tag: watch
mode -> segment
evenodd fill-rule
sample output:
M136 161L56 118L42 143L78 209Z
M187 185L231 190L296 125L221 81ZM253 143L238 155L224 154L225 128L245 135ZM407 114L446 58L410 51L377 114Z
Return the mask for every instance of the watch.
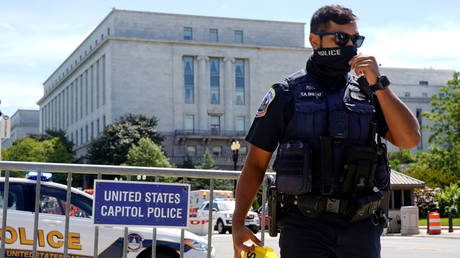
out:
M390 80L389 82L388 78L384 75L377 77L377 83L369 86L373 92L377 92L375 91L386 89L390 84Z

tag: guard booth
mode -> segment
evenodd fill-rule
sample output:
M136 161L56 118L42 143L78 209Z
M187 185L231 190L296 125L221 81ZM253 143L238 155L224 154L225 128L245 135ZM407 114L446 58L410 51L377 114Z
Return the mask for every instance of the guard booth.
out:
M424 188L425 184L424 182L399 172L392 170L390 182L391 184L390 188L391 192L389 204L389 223L387 231L389 233L401 233L401 207L406 206L416 206L415 201L415 197L414 190L418 188Z

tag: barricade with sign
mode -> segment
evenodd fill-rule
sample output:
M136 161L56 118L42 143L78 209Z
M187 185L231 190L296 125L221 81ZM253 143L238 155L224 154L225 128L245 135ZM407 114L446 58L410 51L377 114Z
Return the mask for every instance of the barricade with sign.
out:
M167 227L186 228L188 224L188 214L189 194L190 186L187 184L170 184L158 183L136 182L110 181L103 180L95 180L94 187L94 197L93 208L94 214L93 223L99 225L147 226L158 227Z

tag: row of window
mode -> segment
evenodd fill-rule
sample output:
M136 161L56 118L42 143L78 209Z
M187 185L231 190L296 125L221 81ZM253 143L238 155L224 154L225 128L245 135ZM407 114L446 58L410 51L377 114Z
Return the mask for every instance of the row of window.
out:
M411 96L411 92L404 92L404 97L409 97ZM429 97L427 92L422 92L422 97L426 97L425 98ZM439 95L438 96L442 97L445 95L443 94L445 93L441 92L437 94Z
M70 63L70 66L66 68L65 72L62 72L52 83L50 88L52 88L58 84L63 78L71 72L73 68L78 66L82 61L83 59L87 57L89 53L93 50L93 45L91 44L90 43L89 50L90 51L86 50L85 49L84 54L80 54L79 59L75 58L74 62ZM103 32L100 36L100 41L101 43L104 39L104 35ZM94 43L95 47L97 46L99 42L97 38ZM107 35L110 36L110 28L107 28ZM49 89L46 89L45 94L47 93Z
M88 143L101 134L103 130L106 126L106 117L104 114L102 117L102 125L101 123L101 119L97 119L85 125L86 126L76 130L74 131L76 132L72 132L68 135L69 139L69 140L73 142L75 147Z
M211 42L218 42L219 40L219 30L216 28L211 28L209 29L209 33L208 40ZM238 43L242 44L244 41L243 35L243 31L241 30L234 30L233 41L234 43ZM183 34L183 39L186 40L192 40L194 39L193 34L193 28L191 27L184 27Z
M43 127L45 129L67 129L70 125L79 121L89 114L95 111L106 104L106 87L105 56L103 56L81 74L72 82L64 88L52 99L48 103L42 107L41 111Z
M195 58L190 56L185 56L183 59L184 88L185 104L195 104L195 67L194 63ZM220 70L221 62L221 58L209 58L210 89L209 102L211 104L221 104L221 96L220 92L221 84L220 80L221 76ZM246 79L245 72L245 59L235 59L234 66L234 79L235 77L234 86L235 84L234 93L234 105L245 105L245 83Z
M207 148L208 153L216 157L219 157L223 155L223 152L224 148L230 148L227 146L212 146ZM193 145L189 145L185 147L186 153L187 156L194 157L199 156L199 154L197 152L197 146ZM241 146L239 150L239 154L242 155L246 155L247 153L247 147L245 146ZM226 151L229 153L229 150Z
M221 130L221 117L223 116L217 115L209 115L209 128L212 132L210 133L219 134ZM195 115L191 114L186 114L184 117L184 130L187 131L194 131L195 129ZM237 116L235 119L235 124L234 122L235 127L234 130L240 132L245 132L245 116Z

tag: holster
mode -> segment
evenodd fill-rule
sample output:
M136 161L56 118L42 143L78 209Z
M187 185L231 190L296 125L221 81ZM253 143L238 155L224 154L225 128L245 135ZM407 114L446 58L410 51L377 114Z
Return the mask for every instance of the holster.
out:
M278 233L279 229L278 225L278 221L281 214L281 196L279 195L275 185L270 185L267 192L268 196L267 201L268 199L268 205L269 227L269 235L272 237L276 237Z

